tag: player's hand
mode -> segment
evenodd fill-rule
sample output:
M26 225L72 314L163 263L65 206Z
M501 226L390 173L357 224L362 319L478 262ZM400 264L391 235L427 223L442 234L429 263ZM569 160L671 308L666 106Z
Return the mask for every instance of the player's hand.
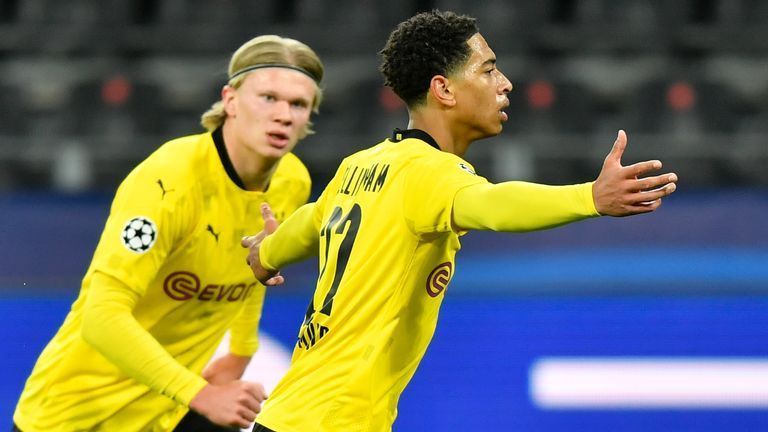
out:
M202 377L212 384L223 384L240 379L250 361L251 356L242 356L230 353L228 353L212 361L202 372Z
M266 392L260 383L236 380L222 385L207 384L190 402L190 408L203 415L213 422L219 425L246 428L251 425L260 411L262 402L267 398Z
M646 161L627 166L621 166L621 158L627 144L627 137L624 131L620 130L612 149L605 159L602 169L593 186L593 197L596 209L601 215L620 216L626 216L651 212L658 208L661 204L662 198L674 192L676 188L677 174L671 173L646 177L641 176L661 168L663 164L657 160Z
M266 286L274 286L284 283L284 278L278 272L265 269L261 263L259 253L260 245L266 236L276 231L279 224L272 212L268 204L264 203L261 207L262 217L264 220L264 230L253 236L246 236L241 241L241 246L250 250L246 261L253 272L256 279Z

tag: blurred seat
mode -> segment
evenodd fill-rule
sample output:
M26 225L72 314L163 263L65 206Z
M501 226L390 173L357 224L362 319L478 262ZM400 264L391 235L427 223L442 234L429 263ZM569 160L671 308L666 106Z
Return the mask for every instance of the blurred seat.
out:
M631 124L635 130L650 133L697 134L704 132L714 132L725 133L734 131L737 115L734 109L733 95L721 83L686 78L674 79L664 79L652 80L637 87L630 101Z
M768 102L766 102L761 111L753 115L744 117L740 123L732 143L729 147L727 162L730 170L742 185L768 187Z
M547 50L560 52L631 51L651 51L663 49L666 43L667 28L660 24L660 4L662 0L550 0L541 6L546 12L546 20L543 26L535 28L537 43ZM531 3L538 6L538 2Z
M118 71L94 80L87 80L75 86L72 91L70 114L73 133L80 135L94 135L106 140L105 145L135 145L131 138L148 135L153 136L164 135L166 128L166 115L161 90L154 84L134 80ZM155 146L157 142L145 144Z
M203 130L200 124L200 117L213 103L221 98L221 89L225 82L227 62L224 58L194 57L177 55L172 56L156 55L145 59L138 63L135 70L138 78L145 83L149 83L156 88L163 103L163 113L166 118L165 124L167 134L174 136L179 136L198 133Z
M468 0L438 0L434 2L435 9L448 10L470 15L477 18L480 30L491 47L499 53L524 50L532 32L541 27L546 18L546 6L550 1L529 2L523 1L510 2L505 0L488 0L484 1Z
M746 115L758 113L768 98L768 56L760 54L731 53L709 56L703 64L702 73L707 79L721 83L732 95L736 108Z
M655 157L664 160L667 168L676 172L690 185L711 186L721 182L725 184L734 181L724 161L725 145L729 145L739 116L732 103L732 95L727 88L716 82L691 79L687 77L669 77L668 79L654 80L638 87L631 99L631 114L629 123L633 130L639 132L650 145L663 145Z
M29 129L29 118L30 114L25 103L27 99L19 87L13 84L0 83L0 134L4 135L8 134L13 135L22 135L27 133Z
M523 133L551 134L558 133L586 133L592 130L595 120L595 101L589 91L579 83L557 79L541 78L535 78L529 81L516 84L513 92L509 95L510 103L509 113L511 121L507 124L511 130Z

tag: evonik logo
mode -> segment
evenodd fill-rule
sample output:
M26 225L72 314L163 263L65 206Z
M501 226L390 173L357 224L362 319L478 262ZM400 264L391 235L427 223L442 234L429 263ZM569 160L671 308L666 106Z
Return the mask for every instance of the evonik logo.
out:
M179 301L185 301L195 299L199 301L228 302L245 301L253 292L254 287L257 286L257 281L247 285L245 283L231 284L202 284L198 276L193 273L185 271L178 271L170 274L165 278L163 285L163 290L171 299Z

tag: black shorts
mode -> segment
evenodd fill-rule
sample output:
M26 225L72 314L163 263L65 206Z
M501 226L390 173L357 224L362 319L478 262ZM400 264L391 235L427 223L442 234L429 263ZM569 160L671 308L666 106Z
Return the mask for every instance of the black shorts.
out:
M239 431L239 428L229 428L216 425L203 416L193 411L189 411L173 431L176 432L228 432ZM253 428L253 432L275 432L270 429L256 423ZM14 422L11 432L22 432Z
M236 427L227 427L216 425L204 416L194 411L190 410L181 420L174 430L174 432L235 432L241 430Z

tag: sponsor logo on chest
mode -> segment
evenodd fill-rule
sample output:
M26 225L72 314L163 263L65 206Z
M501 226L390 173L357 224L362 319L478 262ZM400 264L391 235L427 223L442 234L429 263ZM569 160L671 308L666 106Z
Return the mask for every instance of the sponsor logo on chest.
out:
M163 289L166 295L172 299L178 301L185 301L194 300L206 302L231 302L244 301L252 295L254 288L259 284L255 281L249 284L244 283L230 284L203 283L197 275L191 272L185 271L178 271L170 274L166 277L163 283Z

